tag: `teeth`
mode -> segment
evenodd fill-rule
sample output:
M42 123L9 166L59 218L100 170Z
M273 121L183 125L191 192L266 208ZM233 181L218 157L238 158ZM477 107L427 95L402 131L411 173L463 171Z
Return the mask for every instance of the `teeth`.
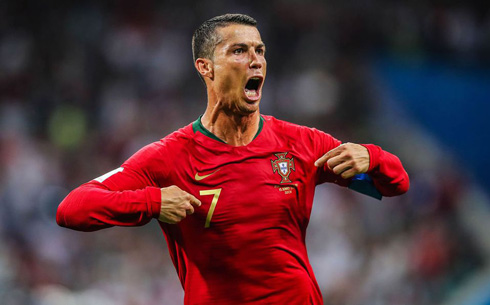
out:
M256 91L254 90L250 90L246 89L245 92L246 95L249 96L254 96L256 95Z

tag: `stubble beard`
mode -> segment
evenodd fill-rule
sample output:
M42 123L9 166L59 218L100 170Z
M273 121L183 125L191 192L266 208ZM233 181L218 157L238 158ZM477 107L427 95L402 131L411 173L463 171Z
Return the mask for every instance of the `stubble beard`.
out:
M224 97L218 102L219 106L218 107L222 109L226 115L231 116L237 115L240 116L247 116L253 114L259 110L259 104L260 100L255 102L251 103L239 96L234 96L228 98Z

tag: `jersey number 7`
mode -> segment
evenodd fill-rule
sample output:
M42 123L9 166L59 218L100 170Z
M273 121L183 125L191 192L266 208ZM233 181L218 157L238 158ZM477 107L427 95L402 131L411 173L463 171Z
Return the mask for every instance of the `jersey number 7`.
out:
M201 196L212 195L213 195L213 198L207 215L205 224L204 228L209 228L210 226L211 219L213 215L216 206L222 189L220 187L219 189L201 190L200 193Z

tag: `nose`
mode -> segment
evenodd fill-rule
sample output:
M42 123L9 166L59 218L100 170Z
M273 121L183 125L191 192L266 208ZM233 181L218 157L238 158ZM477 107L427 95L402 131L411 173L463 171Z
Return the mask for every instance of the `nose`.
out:
M254 49L253 51L252 49L251 53L250 64L250 68L255 69L261 69L263 65L263 58L258 56Z

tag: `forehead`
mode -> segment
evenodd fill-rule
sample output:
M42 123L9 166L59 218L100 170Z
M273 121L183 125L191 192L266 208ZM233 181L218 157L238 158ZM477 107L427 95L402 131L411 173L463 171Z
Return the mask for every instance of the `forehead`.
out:
M243 43L255 45L262 44L261 36L257 28L253 26L237 24L233 24L225 27L221 27L217 29L217 32L221 38L220 42L217 46L225 46L237 43Z

